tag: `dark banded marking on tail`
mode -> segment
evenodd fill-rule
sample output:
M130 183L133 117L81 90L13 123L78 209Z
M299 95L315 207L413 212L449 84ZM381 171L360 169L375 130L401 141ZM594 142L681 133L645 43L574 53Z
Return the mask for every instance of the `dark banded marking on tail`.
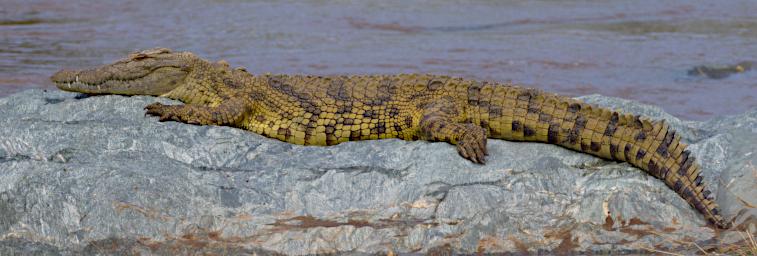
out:
M557 144L559 139L559 131L560 127L559 124L552 123L549 125L548 132L548 137L547 142L551 144Z

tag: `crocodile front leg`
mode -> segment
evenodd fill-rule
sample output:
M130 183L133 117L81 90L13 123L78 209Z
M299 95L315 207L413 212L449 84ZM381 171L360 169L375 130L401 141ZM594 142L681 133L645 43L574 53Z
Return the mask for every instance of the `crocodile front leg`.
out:
M463 157L475 163L484 164L486 155L488 155L486 148L487 136L485 129L471 123L462 123L454 119L460 119L460 112L452 101L453 100L443 99L425 106L420 124L420 138L431 141L444 141L456 145L459 154Z
M246 115L250 110L246 101L238 98L232 98L214 107L210 107L206 105L193 104L177 105L166 105L156 102L145 107L146 115L151 115L158 116L160 121L177 121L190 124L209 125L225 125L237 127L243 120Z

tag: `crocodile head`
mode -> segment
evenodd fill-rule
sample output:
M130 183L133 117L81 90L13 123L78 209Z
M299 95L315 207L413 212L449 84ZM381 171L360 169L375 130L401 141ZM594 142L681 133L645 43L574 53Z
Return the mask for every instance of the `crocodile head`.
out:
M62 70L54 74L51 79L61 90L92 94L162 95L181 85L187 77L194 65L198 62L199 58L189 52L175 53L165 48L156 48L130 54L127 58L118 61L114 63L93 68L78 70Z

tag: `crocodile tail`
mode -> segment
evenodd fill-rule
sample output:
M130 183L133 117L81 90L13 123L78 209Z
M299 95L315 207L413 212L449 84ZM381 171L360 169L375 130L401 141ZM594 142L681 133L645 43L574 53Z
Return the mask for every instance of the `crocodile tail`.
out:
M492 115L491 106L484 120L492 137L510 140L546 142L609 159L627 162L662 180L692 206L702 213L706 219L720 228L728 228L729 224L720 215L718 206L710 196L711 192L707 190L700 172L701 168L679 135L664 121L653 121L634 115L626 114L587 104L574 99L542 92L538 90L515 87L502 87L505 89L494 89L491 104L500 108L498 115Z

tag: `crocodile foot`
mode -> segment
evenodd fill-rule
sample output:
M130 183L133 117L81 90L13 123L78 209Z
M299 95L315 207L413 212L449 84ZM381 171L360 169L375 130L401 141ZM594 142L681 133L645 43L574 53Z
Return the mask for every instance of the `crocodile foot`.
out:
M470 124L466 125L464 134L461 136L457 142L457 149L460 155L465 158L475 163L481 164L485 164L485 156L488 155L486 146L487 142L487 136L485 130L481 127Z
M182 121L177 114L176 107L178 106L169 105L165 105L161 103L157 102L145 106L145 111L146 109L145 116L150 115L159 117L159 121L163 122L164 121Z

